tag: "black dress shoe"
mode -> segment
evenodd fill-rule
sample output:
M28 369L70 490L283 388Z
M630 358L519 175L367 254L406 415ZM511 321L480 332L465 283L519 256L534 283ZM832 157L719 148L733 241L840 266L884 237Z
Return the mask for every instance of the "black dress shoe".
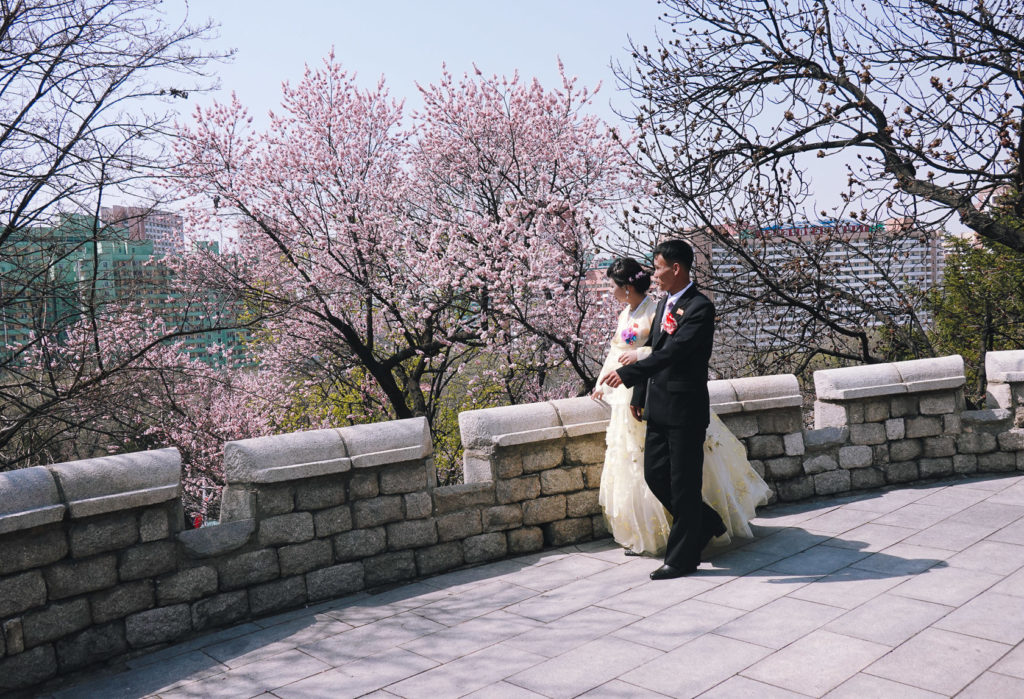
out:
M685 576L696 571L696 566L689 567L684 569L675 567L668 564L665 564L650 573L650 579L656 580L672 579Z
M628 549L624 549L624 555L627 556L631 556L636 557L641 556L643 555L639 552L626 548Z

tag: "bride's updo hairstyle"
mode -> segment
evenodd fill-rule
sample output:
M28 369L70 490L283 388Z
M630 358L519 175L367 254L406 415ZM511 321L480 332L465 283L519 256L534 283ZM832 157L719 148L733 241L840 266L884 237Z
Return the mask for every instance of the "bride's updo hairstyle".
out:
M641 294L646 293L651 283L650 274L633 258L623 257L615 260L607 269L606 276L619 286L631 285Z

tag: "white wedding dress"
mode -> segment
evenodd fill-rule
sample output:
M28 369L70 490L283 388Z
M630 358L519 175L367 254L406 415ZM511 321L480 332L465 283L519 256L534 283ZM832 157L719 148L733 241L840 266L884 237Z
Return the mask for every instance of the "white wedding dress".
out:
M670 516L644 482L643 467L646 424L632 418L629 405L633 390L622 386L613 389L601 384L604 400L610 405L611 413L606 438L606 453L598 497L609 528L617 544L638 553L660 554L664 550L671 523ZM752 537L749 523L758 505L766 504L770 492L768 486L750 465L743 445L712 411L705 444L702 494L705 501L720 514L726 526L727 532L714 540L715 545L728 543L732 536ZM619 315L616 331L610 343L610 350L599 376L618 369L621 353L637 348L639 360L650 355L651 348L642 346L649 336L657 303L648 296L644 300L632 313L628 304Z

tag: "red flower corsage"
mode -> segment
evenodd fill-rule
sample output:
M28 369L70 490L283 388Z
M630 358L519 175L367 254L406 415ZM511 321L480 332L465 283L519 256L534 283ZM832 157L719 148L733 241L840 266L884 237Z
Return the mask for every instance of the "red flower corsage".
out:
M663 325L664 331L671 335L677 330L678 324L674 312L671 312L666 315Z

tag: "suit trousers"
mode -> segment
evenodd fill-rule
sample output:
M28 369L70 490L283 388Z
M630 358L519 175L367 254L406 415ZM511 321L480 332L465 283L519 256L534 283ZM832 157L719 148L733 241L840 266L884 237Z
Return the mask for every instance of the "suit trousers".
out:
M706 427L698 422L697 425L668 426L648 423L646 436L644 469L645 479L653 494L673 517L665 554L665 563L681 570L699 565L701 552L711 536L721 531L723 523L718 513L704 502L701 494Z

